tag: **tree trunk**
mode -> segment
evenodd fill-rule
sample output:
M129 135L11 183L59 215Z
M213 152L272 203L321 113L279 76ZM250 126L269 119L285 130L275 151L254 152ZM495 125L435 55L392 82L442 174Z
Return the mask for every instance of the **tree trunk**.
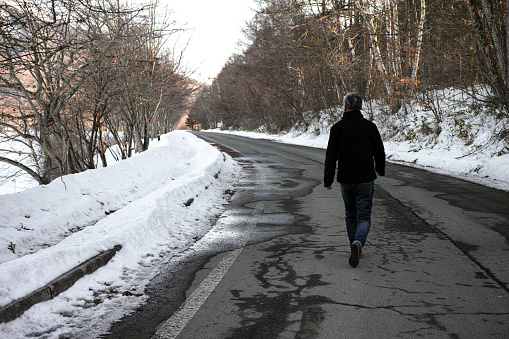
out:
M421 0L421 7L420 20L419 20L417 36L416 49L413 68L411 78L413 84L416 81L417 77L417 72L418 72L420 56L422 48L422 44L424 31L425 18L426 14L426 4L425 0Z
M390 80L388 72L381 55L377 34L376 28L374 24L374 16L371 5L369 4L365 7L362 0L356 0L356 3L361 14L365 22L366 28L368 32L372 55L374 59L375 64L381 76L387 92L388 96L391 97L394 95L394 88Z

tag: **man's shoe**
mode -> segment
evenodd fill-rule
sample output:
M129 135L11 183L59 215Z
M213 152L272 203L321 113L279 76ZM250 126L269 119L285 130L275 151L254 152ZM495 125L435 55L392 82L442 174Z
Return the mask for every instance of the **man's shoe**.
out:
M350 255L349 262L350 266L355 267L357 267L359 263L360 254L361 250L361 246L360 243L356 242L354 242L351 246L351 257Z

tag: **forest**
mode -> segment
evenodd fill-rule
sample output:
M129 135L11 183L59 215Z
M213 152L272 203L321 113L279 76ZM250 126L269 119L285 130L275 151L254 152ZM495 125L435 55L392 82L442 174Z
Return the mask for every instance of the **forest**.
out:
M169 131L180 118L196 86L184 64L182 52L175 52L166 42L180 31L180 27L154 5L141 5L136 8L127 7L117 0L5 0L0 2L0 161L18 170L9 172L9 178L21 173L28 174L40 184L47 184L57 177L107 165L106 151L110 149L116 159L124 159L147 149L151 138Z
M0 163L16 169L0 176L0 181L27 174L40 184L46 184L58 177L108 165L107 150L116 160L128 158L147 149L151 139L169 131L188 112L188 125L215 128L253 130L261 129L273 133L289 130L295 126L305 126L326 112L333 120L345 94L352 91L360 92L366 102L376 102L386 117L406 114L410 102L418 101L429 110L436 124L428 133L437 133L443 114L434 92L445 89L463 90L499 121L493 138L509 142L509 87L508 5L506 1L466 0L258 0L255 17L245 25L242 51L231 56L211 84L199 84L186 66L185 54L171 45L183 28L156 4L131 8L116 0L1 0L0 6Z
M434 108L437 99L431 94L437 90L451 88L469 90L470 95L476 95L478 86L488 87L488 94L476 99L503 122L507 121L509 109L508 15L507 1L457 0L260 0L256 17L246 26L245 33L248 38L243 52L232 56L211 84L200 92L189 116L206 128L218 127L248 130L262 129L272 133L290 130L293 126L306 125L310 118L341 107L344 94L353 91L361 93L365 101L376 101L382 104L385 115L404 114L410 101L418 101L430 108L436 123L442 119L440 110ZM509 131L502 129L498 138L507 138Z

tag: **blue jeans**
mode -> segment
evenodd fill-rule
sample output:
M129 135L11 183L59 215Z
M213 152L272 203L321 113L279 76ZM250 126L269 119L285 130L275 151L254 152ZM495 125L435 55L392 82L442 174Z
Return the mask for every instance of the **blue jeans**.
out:
M371 224L371 213L373 204L374 186L374 181L368 183L354 184L341 184L341 190L345 207L345 218L347 231L349 239L351 245L354 241L358 242L363 246L365 245Z

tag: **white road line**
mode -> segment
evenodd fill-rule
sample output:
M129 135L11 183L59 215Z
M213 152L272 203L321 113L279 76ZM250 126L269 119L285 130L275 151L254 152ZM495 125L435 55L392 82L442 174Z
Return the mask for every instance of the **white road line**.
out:
M247 243L252 229L257 223L251 220L247 225L243 234L238 241L239 248L226 253L223 258L186 300L176 312L158 328L156 333L151 339L175 339L194 316L214 290L226 274ZM263 210L265 203L264 201L258 201L255 205L255 209L254 214L256 210Z
M231 266L243 249L244 247L228 252L225 256L209 274L193 293L189 296L181 307L166 321L160 327L152 338L155 339L171 339L176 338L201 307L209 296L226 274Z

